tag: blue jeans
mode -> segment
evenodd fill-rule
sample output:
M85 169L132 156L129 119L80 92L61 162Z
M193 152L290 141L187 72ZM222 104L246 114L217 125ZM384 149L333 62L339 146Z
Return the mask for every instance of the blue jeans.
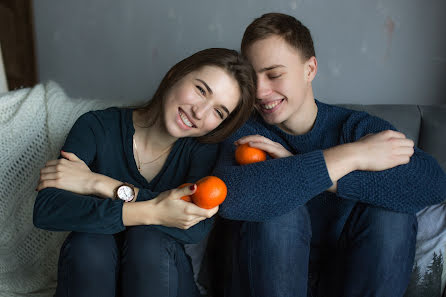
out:
M138 226L129 228L125 231L115 235L80 233L72 232L67 238L61 250L59 261L57 297L73 296L80 297L85 296L106 297L117 296L128 297L149 296L158 296L162 297L179 296L191 297L200 296L193 279L193 274L189 258L185 253L183 245L168 235L150 226Z
M239 296L250 297L273 297L306 296L307 292L307 284L308 266L311 237L311 226L309 214L305 206L301 206L292 212L275 218L265 222L238 222L232 224L233 255L231 284L225 288L225 296L235 297Z
M311 228L309 216L304 205L292 212L265 222L241 222L238 235L233 246L239 251L234 254L233 273L238 273L241 280L230 289L227 296L275 297L302 296L322 297L339 296L345 297L390 296L394 297L403 296L409 281L414 258L417 227L416 215L392 212L384 209L364 204L358 203L351 212L336 246L325 250L319 257L321 261L315 265L309 263Z

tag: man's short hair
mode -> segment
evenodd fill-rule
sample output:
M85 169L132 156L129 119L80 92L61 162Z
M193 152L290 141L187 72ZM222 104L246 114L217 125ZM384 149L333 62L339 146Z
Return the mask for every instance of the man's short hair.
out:
M302 23L292 16L280 13L267 13L256 19L246 28L241 45L241 53L246 56L246 52L251 44L259 40L264 39L272 35L277 35L281 37L290 45L297 49L304 60L307 60L313 56L315 56L315 52L311 35L309 29L305 26Z

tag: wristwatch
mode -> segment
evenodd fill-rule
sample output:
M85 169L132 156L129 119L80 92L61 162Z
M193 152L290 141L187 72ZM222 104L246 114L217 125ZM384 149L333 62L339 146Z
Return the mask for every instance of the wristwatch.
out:
M135 197L135 192L134 187L132 184L126 183L124 183L120 185L115 189L115 193L114 198L116 199L120 199L126 202L128 202L132 201Z

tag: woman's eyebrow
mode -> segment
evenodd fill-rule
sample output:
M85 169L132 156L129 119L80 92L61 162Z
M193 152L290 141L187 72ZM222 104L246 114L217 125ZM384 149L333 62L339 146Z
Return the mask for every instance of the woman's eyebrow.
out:
M200 81L206 88L211 95L213 94L213 93L212 89L208 86L206 82L198 78L195 79L199 81Z
M230 113L226 106L222 104L219 106L225 111L228 116Z

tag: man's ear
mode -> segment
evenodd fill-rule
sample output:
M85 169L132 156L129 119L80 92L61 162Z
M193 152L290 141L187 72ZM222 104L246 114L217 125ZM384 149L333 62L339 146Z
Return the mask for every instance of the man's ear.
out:
M312 57L308 59L305 63L305 79L307 80L310 84L315 77L317 72L317 60L313 55Z

